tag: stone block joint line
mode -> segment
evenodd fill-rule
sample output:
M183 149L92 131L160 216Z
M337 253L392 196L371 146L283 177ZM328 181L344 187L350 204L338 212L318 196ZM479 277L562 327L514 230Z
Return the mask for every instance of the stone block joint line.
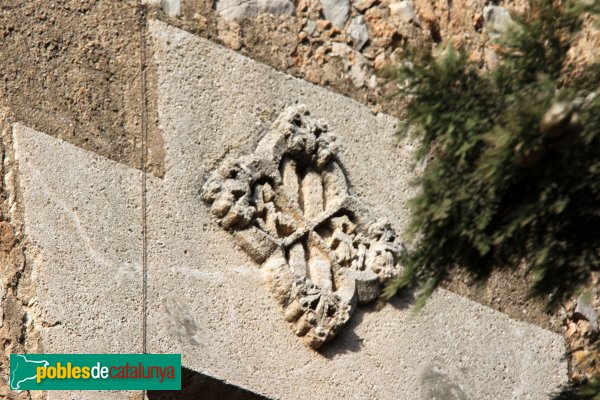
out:
M147 147L147 107L146 68L146 43L145 39L146 19L145 7L142 5L141 0L136 1L139 14L140 34L140 54L141 108L141 152L140 156L142 177L141 186L142 212L142 310L142 352L147 354L147 192L147 173L146 169Z

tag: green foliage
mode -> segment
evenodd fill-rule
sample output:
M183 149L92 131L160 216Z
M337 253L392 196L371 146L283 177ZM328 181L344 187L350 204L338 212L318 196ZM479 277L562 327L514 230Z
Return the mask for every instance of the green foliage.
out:
M513 266L525 259L537 279L532 294L550 296L550 306L554 306L589 281L591 271L600 269L600 91L600 63L576 70L566 63L573 36L581 27L581 11L599 12L594 1L588 6L573 2L561 5L547 0L534 0L529 14L515 17L516 22L499 44L502 61L494 71L485 73L468 61L464 51L445 46L431 51L418 51L412 55L412 61L398 71L399 78L404 84L402 92L411 98L407 111L408 122L415 127L422 140L417 156L428 163L419 182L421 191L412 204L412 221L409 229L415 242L405 261L405 271L385 288L384 297L391 298L399 288L416 285L421 288L421 303L456 265L465 268L484 279L493 268Z
M565 388L559 393L554 396L552 400L600 400L600 381L594 381L582 386L571 385Z
M547 0L534 0L529 14L515 17L516 23L498 43L502 61L494 71L485 73L468 61L464 51L445 46L431 51L415 51L412 61L394 73L403 85L402 92L410 98L406 116L422 140L417 158L427 163L419 183L421 191L412 202L412 218L409 230L415 241L405 260L405 271L385 288L383 298L390 298L401 288L416 285L421 291L415 307L420 308L454 266L464 267L483 280L493 268L512 267L525 260L537 280L531 294L550 297L549 306L553 307L589 282L591 271L600 269L600 64L592 64L580 70L566 63L574 34L581 29L581 12L600 13L600 2L555 2ZM593 381L584 386L569 385L556 395L555 399L600 400L600 381Z

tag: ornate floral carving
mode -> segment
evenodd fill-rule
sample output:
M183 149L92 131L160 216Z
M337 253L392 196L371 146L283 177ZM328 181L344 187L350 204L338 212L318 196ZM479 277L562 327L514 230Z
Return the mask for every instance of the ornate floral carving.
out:
M212 214L221 226L233 233L241 247L259 264L273 295L284 311L284 318L309 347L316 349L333 337L350 318L357 304L366 304L377 298L385 281L396 274L400 268L398 260L403 248L396 240L395 233L388 222L374 218L356 197L350 194L346 177L336 156L335 138L324 123L315 120L304 107L291 107L283 112L260 142L253 154L235 159L226 159L210 176L201 190L202 199L210 206Z

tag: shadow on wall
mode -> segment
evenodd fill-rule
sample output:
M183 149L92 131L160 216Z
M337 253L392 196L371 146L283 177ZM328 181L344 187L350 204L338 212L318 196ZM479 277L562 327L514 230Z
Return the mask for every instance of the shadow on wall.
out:
M332 342L327 343L319 349L319 353L324 357L331 360L342 354L358 352L363 348L363 341L361 337L357 335L355 331L356 327L360 325L366 313L377 312L377 304L371 304L357 309L350 320L337 335ZM385 307L389 306L401 310L409 309L413 307L415 303L415 295L413 290L409 289L405 289L389 301Z
M149 391L146 397L150 400L220 400L224 399L233 400L268 400L267 398L256 394L236 386L228 384L219 380L190 370L186 368L182 368L182 387L181 391Z
M149 391L146 396L150 400L220 400L224 399L231 400L270 400L267 398L244 389L182 367L181 377L182 381L182 391ZM375 305L371 305L357 312L336 338L336 345L326 344L320 353L326 358L332 359L340 354L360 351L362 344L362 339L354 332L354 328L362 321L364 313L376 311ZM414 294L411 290L406 290L388 302L390 306L400 309L405 309L413 306L415 301ZM432 385L438 376L429 374L423 378L430 381L428 386L435 386L433 390L440 390L437 385ZM442 397L448 400L452 399L463 400L463 397Z

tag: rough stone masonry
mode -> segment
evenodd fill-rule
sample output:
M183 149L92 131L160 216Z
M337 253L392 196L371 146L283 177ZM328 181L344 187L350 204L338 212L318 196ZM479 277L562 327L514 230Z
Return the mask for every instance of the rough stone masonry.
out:
M390 228L400 232L407 222L407 202L412 193L410 178L415 172L411 162L412 142L396 140L396 119L383 114L373 115L365 106L284 74L163 23L150 23L157 74L159 127L164 138L165 168L164 178L148 177L148 229L147 332L149 352L182 353L184 366L274 399L296 399L300 390L304 397L319 399L339 398L416 399L440 398L475 399L542 399L566 380L563 339L555 333L521 322L455 294L440 289L419 315L412 314L410 293L395 300L379 312L368 306L355 308L351 318L316 351L302 343L281 316L281 309L265 289L263 257L278 257L277 267L295 268L326 290L343 292L353 284L374 288L390 264L388 255L369 264L367 254L375 245L391 246ZM11 173L18 175L15 204L22 212L28 262L33 265L36 296L31 306L40 311L36 322L45 352L139 352L142 345L142 288L139 171L18 124L12 126L15 159L10 159ZM280 140L280 131L270 128L283 111L283 124L295 121L284 111L302 102L317 120L325 120L337 139L336 158L299 146L300 152L282 151L274 163L250 171L250 176L272 178L250 181L255 211L247 210L224 223L236 233L228 233L219 223L248 191L239 189L222 198L215 216L202 198L203 187L211 190L210 176L230 160L267 159L256 152L273 151L267 139ZM286 256L245 246L237 233L252 226L269 236L264 246L274 243L287 250ZM288 196L299 203L297 208L284 203L285 182L299 186ZM308 344L320 343L320 329L309 322ZM343 272L370 272L378 275L372 279L347 279ZM342 207L349 198L360 202L368 212ZM80 394L52 392L51 399L81 398ZM390 227L372 222L370 215L388 219ZM317 183L330 171L334 185ZM125 398L131 394L105 393L102 398ZM367 293L356 297L357 303L374 295ZM305 119L300 125L321 126ZM301 216L292 216L291 209L303 211ZM327 214L332 209L353 211Z

